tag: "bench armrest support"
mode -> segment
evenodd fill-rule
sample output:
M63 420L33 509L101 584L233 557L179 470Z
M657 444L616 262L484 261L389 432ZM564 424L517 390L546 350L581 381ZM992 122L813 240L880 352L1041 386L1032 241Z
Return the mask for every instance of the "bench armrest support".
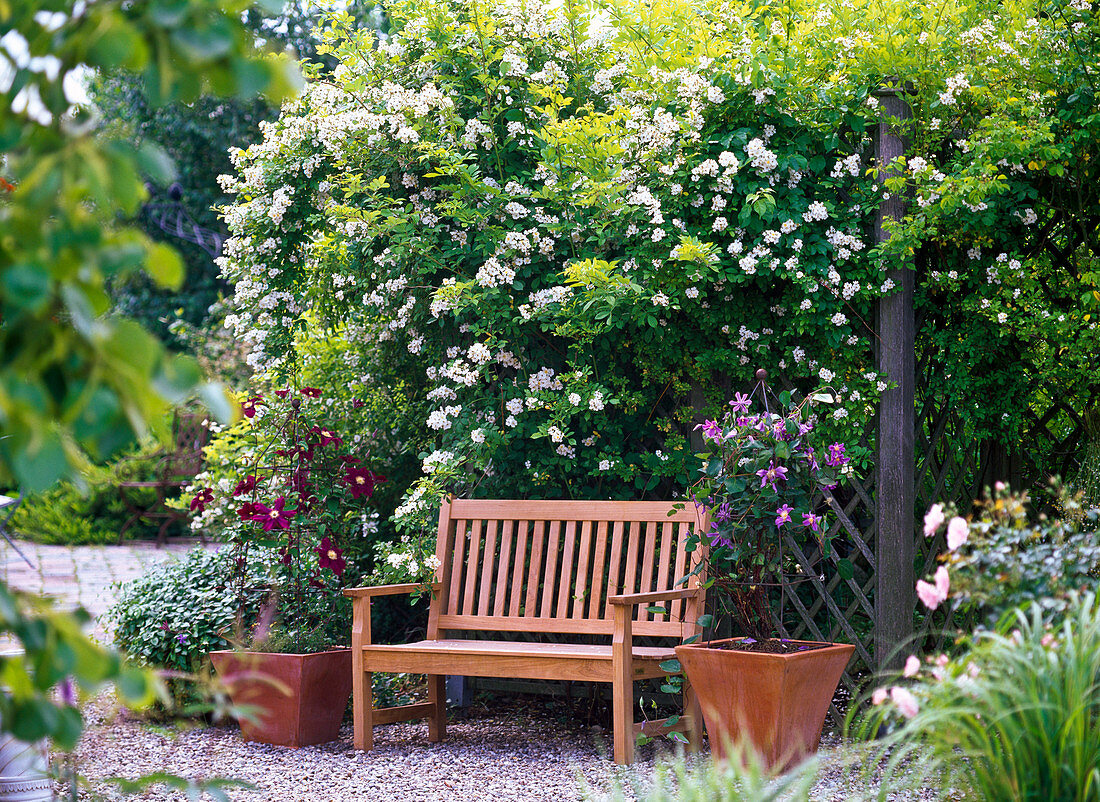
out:
M666 601L689 598L698 594L699 588L685 588L643 593L637 593L617 595L607 597L607 601L613 605L634 605L660 601Z
M367 587L349 588L342 591L343 595L350 598L358 598L409 593L426 590L433 592L438 591L440 587L439 583L422 584L414 583L399 584Z

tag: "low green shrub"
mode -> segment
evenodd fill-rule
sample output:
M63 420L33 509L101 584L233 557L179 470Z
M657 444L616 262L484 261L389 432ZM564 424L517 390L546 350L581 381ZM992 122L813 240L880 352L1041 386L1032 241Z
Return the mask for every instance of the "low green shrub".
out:
M26 497L13 516L11 528L21 536L38 543L50 545L85 545L117 543L122 526L127 518L125 507L117 492L102 493L100 488L92 488L86 495L69 483L63 481L50 490Z
M60 482L49 490L26 496L12 518L12 527L19 535L35 542L50 545L87 545L115 543L133 512L123 499L118 483L124 480L142 481L154 478L153 470L159 455L159 445L151 444L128 453L116 462L86 477L86 485L83 489L69 482ZM126 537L130 539L154 538L160 522L138 520L127 530ZM126 491L131 502L151 505L156 498L153 488L131 488ZM180 534L189 534L185 525L180 525Z
M142 665L190 673L201 669L209 652L230 647L238 600L229 585L231 566L226 554L197 547L179 559L169 561L150 570L143 576L122 585L117 600L107 614L116 646ZM244 610L252 623L265 599L266 574L258 558L249 562L247 569L252 580L244 600ZM185 683L172 683L171 689L178 702L188 697Z
M864 738L879 738L870 749L868 771L886 765L880 799L891 793L931 784L943 788L969 788L978 799L1004 801L1082 802L1100 799L1100 609L1094 594L1074 594L1057 627L1044 620L1048 610L1036 602L1016 613L1013 625L975 634L973 648L959 658L933 657L922 662L912 657L900 684L875 691L869 712L859 719L854 731Z

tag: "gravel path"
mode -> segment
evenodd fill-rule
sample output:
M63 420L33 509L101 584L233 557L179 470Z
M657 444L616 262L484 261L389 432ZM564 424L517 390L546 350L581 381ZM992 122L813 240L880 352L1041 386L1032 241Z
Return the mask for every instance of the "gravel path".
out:
M351 726L345 725L338 742L296 749L243 742L235 725L185 728L154 727L112 707L107 694L92 702L87 711L88 727L76 753L81 774L93 780L92 789L80 799L183 801L187 796L158 786L142 795L123 797L115 787L95 780L163 772L193 778L233 778L251 783L253 789L231 788L227 794L233 802L421 802L475 800L526 802L581 800L589 788L594 800L606 800L617 778L624 789L650 788L657 763L671 757L671 746L664 740L638 749L638 760L628 774L610 760L611 737L543 704L527 708L520 702L504 702L496 713L474 707L471 715L452 715L445 742L428 744L426 723L416 722L376 727L374 749L367 754L351 749ZM841 752L823 748L824 770L811 795L818 802L866 799L877 791L858 770L845 767ZM935 798L928 792L889 799L926 800Z
M346 800L417 802L436 800L580 800L582 783L605 790L620 770L609 760L610 738L575 723L561 723L551 715L510 704L504 715L475 714L451 719L444 743L428 744L426 723L414 722L375 728L375 748L367 754L351 749L351 726L345 725L338 742L296 749L243 742L234 726L156 730L112 709L105 696L91 704L87 731L77 750L80 772L88 777L135 776L157 770L194 778L231 777L252 783L253 790L232 789L227 793L234 802L282 801L339 802ZM656 748L643 746L636 771L651 774ZM183 794L153 788L141 799L182 801ZM105 799L123 799L120 794L99 788Z

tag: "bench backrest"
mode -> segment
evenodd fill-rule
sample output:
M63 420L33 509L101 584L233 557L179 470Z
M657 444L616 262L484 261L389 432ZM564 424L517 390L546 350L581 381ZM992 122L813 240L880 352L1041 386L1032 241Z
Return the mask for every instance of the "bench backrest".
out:
M612 634L614 613L607 596L683 588L676 584L702 556L701 548L689 554L685 548L690 533L702 524L691 502L674 511L674 502L474 500L454 499L441 505L437 545L439 593L431 604L428 637L437 638L441 630L512 631L555 633ZM695 599L671 601L671 615L651 614L643 604L636 608L632 630L637 635L684 637L696 634L703 601L701 591ZM699 577L690 577L686 587L699 587Z

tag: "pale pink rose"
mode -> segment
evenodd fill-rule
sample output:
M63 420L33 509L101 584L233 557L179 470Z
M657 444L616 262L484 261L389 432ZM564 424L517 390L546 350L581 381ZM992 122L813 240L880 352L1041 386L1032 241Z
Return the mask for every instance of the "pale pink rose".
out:
M1046 633L1041 639L1041 645L1044 647L1048 647L1055 643L1055 637L1053 633Z
M948 597L950 586L950 581L948 572L946 566L940 566L937 570L934 576L934 581L936 590L943 601Z
M946 598L940 595L935 586L922 580L918 580L916 584L916 592L921 602L927 609L932 610L936 609Z
M887 688L877 688L873 693L871 699L873 705L877 706L882 704L886 700L888 693Z
M938 503L932 505L924 517L924 533L926 537L932 536L944 522L945 518L943 510L943 504Z
M948 525L947 534L947 545L949 550L954 551L960 546L968 540L969 528L966 520L957 516L951 519Z
M919 711L919 703L912 693L902 687L896 686L890 690L890 698L898 708L900 713L906 718L910 719L917 715Z
M945 667L949 664L949 659L947 655L942 653L935 658L935 664L940 667Z
M999 492L1003 492L1007 487L1005 483L1001 481L997 481L994 486L995 491Z
M933 577L934 585L922 580L917 582L916 587L917 594L921 602L930 610L934 610L947 598L950 585L949 576L946 567L940 566Z
M903 674L904 677L912 677L916 675L920 669L920 661L916 656L910 655L907 659L904 667Z

